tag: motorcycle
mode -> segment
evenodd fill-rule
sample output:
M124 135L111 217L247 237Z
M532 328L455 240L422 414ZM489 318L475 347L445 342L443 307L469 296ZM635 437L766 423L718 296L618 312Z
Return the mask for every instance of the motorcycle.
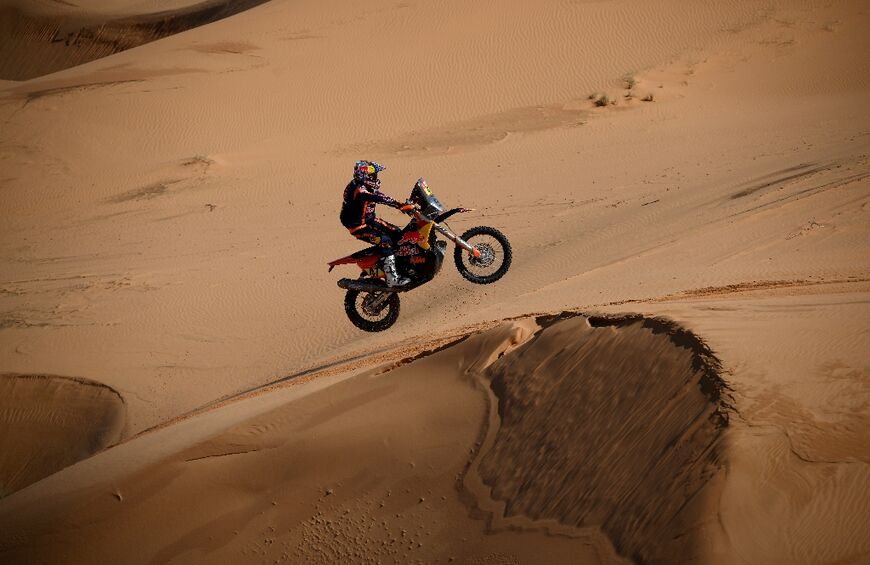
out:
M382 255L376 245L328 263L330 273L336 265L356 264L362 271L358 279L342 278L336 284L346 291L344 303L347 316L356 327L369 332L385 331L398 320L400 305L399 294L415 289L433 280L440 270L447 252L447 242L439 239L438 234L454 244L454 262L460 274L471 283L490 284L502 278L511 266L512 250L506 237L497 229L485 226L473 227L459 236L444 223L453 215L474 211L466 208L454 208L446 211L423 178L416 182L406 203L413 204L414 208L406 213L412 217L409 224L403 229L395 252L397 269L401 275L410 279L410 284L390 288L386 283L382 263Z

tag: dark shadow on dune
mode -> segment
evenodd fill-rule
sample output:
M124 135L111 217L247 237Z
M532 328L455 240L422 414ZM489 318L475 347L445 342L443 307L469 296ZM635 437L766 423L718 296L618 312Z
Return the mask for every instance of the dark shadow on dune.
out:
M26 80L75 66L193 28L220 20L264 3L269 0L207 0L186 8L133 17L110 20L99 20L82 16L39 16L28 13L14 6L0 10L0 80Z
M126 420L126 405L120 394L111 387L85 379L43 375L0 374L0 498L8 495L118 442L121 438Z
M62 95L69 92L81 91L132 83L141 82L139 79L131 79L129 80L104 81L53 88L40 89L28 92L25 95L24 106L44 97Z
M702 525L715 515L711 480L722 468L722 433L728 422L728 388L720 376L720 364L703 340L671 321L633 316L613 318L579 316L567 313L537 319L544 328L529 342L495 362L486 372L497 400L498 419L491 430L475 469L492 499L503 505L503 516L490 518L491 524L501 521L507 526L551 520L570 528L600 528L620 554L640 563L690 562L698 557Z
M587 321L591 327L625 327L636 324L640 324L655 334L665 334L676 346L684 348L692 352L692 368L700 374L699 386L708 399L718 407L716 413L723 427L728 425L729 411L733 406L728 399L730 389L721 376L722 367L720 362L706 343L692 332L672 321L662 318L649 318L639 315L629 315L614 317L590 316Z

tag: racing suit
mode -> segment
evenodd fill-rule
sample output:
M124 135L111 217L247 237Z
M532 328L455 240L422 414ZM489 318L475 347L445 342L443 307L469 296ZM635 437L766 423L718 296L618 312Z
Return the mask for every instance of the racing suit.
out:
M400 227L376 217L375 210L376 204L383 204L398 209L402 207L401 203L377 190L373 190L355 178L345 187L343 195L343 203L340 218L342 224L356 238L378 246L382 256L386 257L393 254L397 243L401 235Z

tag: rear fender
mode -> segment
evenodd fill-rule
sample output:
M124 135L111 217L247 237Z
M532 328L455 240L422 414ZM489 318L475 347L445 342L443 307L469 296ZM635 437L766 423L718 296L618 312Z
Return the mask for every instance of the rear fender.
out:
M330 262L328 263L329 267L329 273L333 270L335 266L345 264L357 263L357 259L350 256L348 256Z
M357 260L357 265L363 270L368 270L376 268L377 264L380 259L380 255L372 255Z
M363 250L342 258L329 262L329 271L331 272L335 266L346 264L356 264L363 270L374 267L380 258L380 254L377 247L370 247L370 248Z

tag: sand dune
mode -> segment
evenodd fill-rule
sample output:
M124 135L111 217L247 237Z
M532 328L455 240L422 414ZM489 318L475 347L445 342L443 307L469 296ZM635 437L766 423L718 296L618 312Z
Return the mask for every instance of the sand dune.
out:
M228 17L262 3L267 0L201 1L194 0L158 1L138 5L119 2L80 3L19 1L8 0L0 5L0 29L3 33L0 43L0 51L4 55L0 62L0 78L8 80L26 80L75 66ZM232 52L235 47L230 43L214 49Z
M870 556L868 490L870 229L868 12L863 0L521 2L274 0L211 22L251 2L78 0L2 3L0 69L24 80L0 80L0 372L19 375L78 375L118 393L57 380L15 380L26 401L0 399L3 409L76 425L46 431L38 442L11 422L0 429L0 477L28 477L0 502L0 562L56 562L61 554L82 562L447 561L481 563L553 562L858 563ZM401 199L421 174L445 204L477 209L451 222L456 230L489 224L509 235L515 253L510 273L495 285L476 287L448 270L423 289L403 295L401 319L388 333L364 335L345 320L337 279L354 271L327 273L326 262L360 248L337 223L339 195L359 157L385 162L384 190ZM24 445L69 447L47 451L45 466ZM58 420L58 404L81 407Z
M119 441L124 430L125 420L125 403L118 393L105 385L84 380L50 376L22 375L0 375L0 443L3 447L3 456L0 460L0 497L6 496L80 460L85 459Z
M396 369L343 376L326 390L298 394L278 408L265 411L259 396L242 402L244 409L228 416L226 407L135 439L44 484L61 506L49 517L29 514L41 495L35 491L8 499L0 544L8 559L50 563L60 555L78 562L126 560L130 562L276 560L280 562L423 561L500 562L505 554L531 562L544 552L552 562L621 561L613 550L646 562L669 561L676 555L695 556L696 526L716 509L703 490L720 468L717 443L724 422L714 359L699 341L679 328L654 321L596 322L597 330L579 317L566 320L543 320L543 331L531 319L505 324ZM194 427L207 430L205 441L165 448L166 437L190 437ZM159 527L154 522L167 500L174 500L181 513ZM70 550L69 520L88 524L75 530L76 550ZM82 516L76 509L86 498L94 503ZM134 468L124 462L132 450L139 454ZM112 527L114 541L94 543ZM83 471L88 485L69 488ZM136 538L139 551L134 558L126 548ZM516 378L531 370L537 382ZM619 425L628 412L638 420ZM471 518L481 512L491 516L487 521ZM236 485L228 497L223 485ZM665 458L648 457L664 449ZM287 389L270 394L287 397Z
M495 499L506 501L499 518L549 519L568 526L600 526L619 552L639 562L688 561L696 556L697 512L707 513L709 504L700 493L721 465L719 438L728 418L722 393L727 391L717 372L717 362L703 343L681 328L656 320L594 320L597 330L590 329L585 318L575 318L550 327L520 352L503 357L491 368L492 388L499 401L500 422L480 460L479 473Z

